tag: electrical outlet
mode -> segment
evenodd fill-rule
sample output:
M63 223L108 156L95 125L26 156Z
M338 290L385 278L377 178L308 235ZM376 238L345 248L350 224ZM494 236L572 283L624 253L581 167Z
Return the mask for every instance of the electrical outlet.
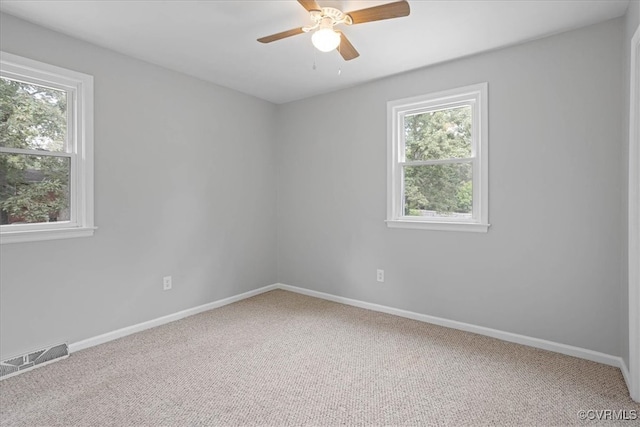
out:
M170 276L165 276L163 279L163 288L165 291L168 290L172 289L172 277Z
M380 282L384 282L384 270L380 269L378 269L377 272L377 281Z

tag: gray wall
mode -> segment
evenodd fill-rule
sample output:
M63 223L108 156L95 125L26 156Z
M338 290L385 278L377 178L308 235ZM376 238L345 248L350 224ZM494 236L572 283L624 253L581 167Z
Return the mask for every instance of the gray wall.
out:
M629 153L628 146L629 138L630 88L631 76L630 71L631 49L631 41L640 22L640 3L636 0L630 2L625 18L624 51L625 56L623 86L624 84L624 101L623 128L624 134L623 159L624 163L621 169L623 173L623 191L628 195L628 157ZM624 233L622 241L623 251L623 261L622 280L623 286L621 296L621 309L620 313L621 321L621 351L622 357L628 367L629 365L629 331L628 266L628 197L623 198L623 211Z
M281 282L310 289L586 348L620 356L620 323L623 215L622 173L624 131L621 118L623 114L623 19L619 19L536 41L404 74L327 95L279 106L278 185L278 277ZM489 82L490 230L487 234L417 230L389 229L384 222L386 210L386 101L485 81ZM384 268L386 283L376 283L375 268ZM419 44L428 50L428 41Z
M0 352L2 359L52 343L74 342L276 282L276 188L274 130L276 111L273 104L102 49L5 15L1 17L0 47L5 51L94 75L95 91L95 218L98 229L94 237L0 246ZM173 275L173 291L162 291L163 275Z
M75 40L7 16L1 16L0 47L6 51L92 74L95 78L96 224L101 228L90 238L0 246L0 357L6 357L62 341L74 342L279 281L302 287L587 348L626 357L624 277L626 131L625 58L629 37L624 32L637 18L620 19L528 43L376 81L355 88L277 107L268 103ZM487 234L391 229L386 228L386 101L484 81L489 82L490 126L490 230ZM169 292L161 291L161 277L172 274L175 288ZM385 268L386 284L375 282L375 268Z

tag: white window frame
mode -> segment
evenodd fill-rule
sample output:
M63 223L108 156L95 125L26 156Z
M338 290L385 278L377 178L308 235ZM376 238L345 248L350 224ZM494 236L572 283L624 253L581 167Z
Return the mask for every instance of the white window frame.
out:
M93 76L33 60L5 52L0 52L0 75L7 78L65 91L67 92L68 119L66 152L49 153L44 151L26 150L0 147L0 152L5 153L36 155L52 155L69 158L70 166L70 221L27 224L9 224L0 226L0 243L4 244L59 239L91 236L96 228L94 224L93 169Z
M437 230L487 232L490 225L488 218L488 84L486 82L420 96L391 101L387 103L388 133L387 196L387 218L386 223L388 227ZM468 219L442 216L429 217L409 216L403 214L404 206L404 190L403 165L420 165L457 163L460 159L450 161L440 160L417 162L405 162L405 153L404 116L463 106L470 106L472 111L471 157L467 161L472 164L473 172L473 195L472 218Z

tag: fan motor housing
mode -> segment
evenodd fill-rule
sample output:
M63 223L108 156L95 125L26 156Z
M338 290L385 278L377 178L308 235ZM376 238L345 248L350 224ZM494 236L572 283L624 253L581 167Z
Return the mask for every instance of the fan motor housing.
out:
M317 27L324 18L330 18L332 22L332 25L343 24L350 25L352 24L352 20L350 16L335 8L329 7L324 7L320 10L316 10L310 11L310 15L315 24L314 26L310 27L308 31L309 31Z

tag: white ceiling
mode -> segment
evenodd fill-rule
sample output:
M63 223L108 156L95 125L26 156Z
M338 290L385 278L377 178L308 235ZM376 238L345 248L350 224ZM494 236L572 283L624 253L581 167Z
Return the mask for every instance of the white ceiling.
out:
M250 1L176 0L172 1L68 0L0 0L1 11L72 36L175 70L277 103L282 103L336 90L378 78L588 25L624 15L630 0L472 0L460 1L410 0L411 14L407 17L368 23L341 28L362 56L348 62L343 61L338 52L320 53L312 47L309 34L303 34L268 44L257 43L256 38L309 24L308 13L295 1ZM317 0L321 6L333 6L346 12L394 1L337 1Z

